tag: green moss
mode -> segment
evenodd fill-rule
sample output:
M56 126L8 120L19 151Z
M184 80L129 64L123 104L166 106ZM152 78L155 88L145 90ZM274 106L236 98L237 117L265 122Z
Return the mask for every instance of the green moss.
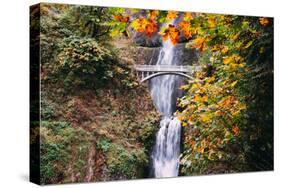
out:
M108 152L107 153L107 167L109 171L113 178L132 178L141 177L143 174L143 167L147 165L148 164L148 160L143 149L133 150L129 150L124 148L123 146L115 144L111 144Z
M57 182L64 178L68 176L68 168L72 161L76 161L72 167L72 171L76 172L85 171L86 167L86 160L91 142L91 135L84 130L80 128L77 129L72 127L66 122L55 122L43 121L41 125L41 143L40 147L41 157L41 166L40 171L41 183L48 184L53 182Z
M146 153L148 154L154 144L155 140L155 135L158 129L159 119L159 117L158 116L154 116L150 115L145 120L142 125L142 127L140 130L139 136L140 140L143 144L145 149L146 149Z

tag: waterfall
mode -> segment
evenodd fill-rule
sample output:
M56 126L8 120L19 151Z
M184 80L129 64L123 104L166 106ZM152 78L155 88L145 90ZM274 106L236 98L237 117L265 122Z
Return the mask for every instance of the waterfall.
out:
M174 112L176 107L177 89L179 89L180 77L176 75L163 75L151 79L150 84L150 92L154 103L157 109L162 115L160 124L160 128L156 136L156 142L151 155L152 162L152 166L151 170L154 177L173 177L178 176L179 166L180 143L181 129L181 124L178 119L173 117ZM168 40L163 42L156 65L176 65L180 63L175 57L175 53L176 49L174 45Z

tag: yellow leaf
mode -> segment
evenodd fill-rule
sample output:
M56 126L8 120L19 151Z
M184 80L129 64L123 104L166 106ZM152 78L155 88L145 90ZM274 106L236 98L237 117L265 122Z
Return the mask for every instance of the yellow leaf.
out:
M244 63L240 63L239 66L240 67L242 68L246 66L245 65Z
M239 37L240 33L239 31L237 34L231 36L230 39L234 40L234 41Z
M152 18L153 20L157 18L159 14L159 11L157 10L154 10L150 11L150 16L149 14L151 20Z
M205 123L212 121L211 120L211 119L210 115L206 114L202 114L200 117L201 121Z
M236 69L239 65L240 64L235 63L231 63L230 66L231 69Z
M208 20L208 24L210 28L214 28L216 26L216 22L214 18L209 18Z
M184 20L187 21L193 20L193 18L192 13L188 12L186 12L184 16Z
M232 81L231 87L233 87L237 84L238 80L237 80L233 82Z
M193 42L192 47L197 49L201 51L204 51L205 47L205 39L200 37L196 38Z
M209 80L208 78L206 82L209 83L213 83L211 82L215 81L215 77L214 76L210 77L209 76Z
M166 17L166 19L169 20L167 21L172 20L176 18L178 13L175 11L168 11L168 13Z
M188 125L187 124L186 122L182 122L182 125L183 127Z
M227 53L229 49L228 46L224 46L221 51L223 54Z
M232 57L226 57L223 59L223 63L227 65L228 64L232 61Z
M180 89L185 90L187 90L189 87L189 85L184 85L180 87Z
M246 44L247 45L243 47L246 49L249 48L252 44L253 42L254 41L250 41Z
M240 56L236 54L231 55L233 56L224 57L223 59L223 63L227 65L231 63L238 63L242 60L241 56ZM236 66L235 64L234 66Z
M208 159L211 160L212 160L212 154L214 154L215 153L213 149L211 149L209 150Z
M114 37L118 35L120 33L119 30L114 29L114 30L111 31L110 36Z
M178 116L178 120L182 121L185 120L185 116L181 115L182 116Z
M197 95L194 97L194 101L198 102L202 102L201 101L202 98L198 95Z

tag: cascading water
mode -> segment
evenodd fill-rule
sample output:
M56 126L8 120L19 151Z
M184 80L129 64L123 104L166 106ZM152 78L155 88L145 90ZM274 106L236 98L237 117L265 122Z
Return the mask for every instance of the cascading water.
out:
M159 112L163 115L160 124L160 128L156 136L156 143L153 149L151 157L152 159L152 174L156 177L171 177L178 176L179 166L180 142L181 124L178 119L173 117L173 114L175 110L176 101L177 93L177 88L179 87L180 77L175 75L164 75L153 78L150 82L150 90L152 98L156 107ZM177 65L179 62L175 58L175 46L168 40L163 43L162 49L160 51L158 59L156 65Z

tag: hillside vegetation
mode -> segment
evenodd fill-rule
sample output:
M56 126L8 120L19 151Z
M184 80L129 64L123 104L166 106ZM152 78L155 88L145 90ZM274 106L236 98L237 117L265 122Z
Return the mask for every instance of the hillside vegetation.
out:
M105 19L108 15L102 8L84 7L79 7L43 4L40 8L41 20L41 76L41 116L42 120L40 133L41 139L41 180L42 184L93 181L99 181L147 177L149 162L149 152L154 141L154 137L158 124L159 116L154 107L147 89L143 86L139 85L131 70L134 60L123 53L117 52L109 35L108 29L98 20ZM99 28L92 31L91 28ZM34 12L40 10L35 8Z

